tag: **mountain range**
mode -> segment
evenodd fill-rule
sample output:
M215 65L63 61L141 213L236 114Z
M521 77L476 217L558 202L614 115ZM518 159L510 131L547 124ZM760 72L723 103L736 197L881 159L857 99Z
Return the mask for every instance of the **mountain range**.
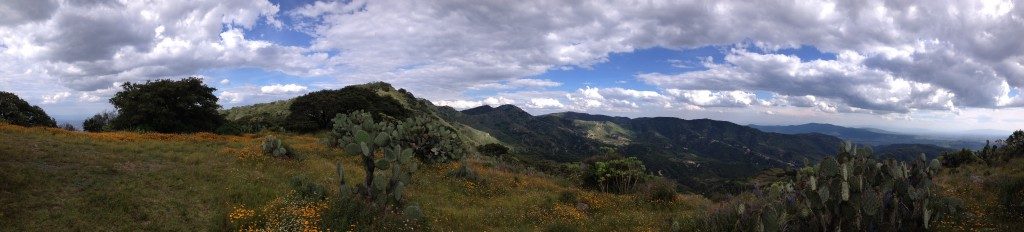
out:
M967 138L943 137L924 135L916 135L893 132L874 128L859 128L845 127L836 125L819 123L809 123L805 124L780 126L748 125L748 126L767 132L771 132L787 134L794 134L817 133L829 135L861 144L877 147L884 145L911 144L925 144L948 149L959 149L963 148L974 149L980 149L985 143L984 139L978 138Z
M737 182L770 168L799 166L808 161L815 161L836 153L844 139L871 145L882 152L897 153L894 157L913 157L922 150L931 150L929 157L947 149L929 145L883 144L883 141L868 139L875 136L901 141L912 139L906 136L821 124L812 124L796 127L768 127L739 125L731 122L706 119L691 120L668 117L628 118L572 112L533 115L514 105L484 106L462 110L444 106L436 106L403 90L397 90L384 82L356 86L369 89L382 96L392 97L416 114L435 116L457 129L474 144L500 143L510 147L519 159L555 163L575 162L602 155L617 155L637 158L643 161L648 171L674 179L686 190L694 192L735 192L743 188ZM280 117L288 113L272 112L288 108L289 101L280 101L276 103L233 108L225 111L233 119L259 119L244 123L271 124L284 121Z

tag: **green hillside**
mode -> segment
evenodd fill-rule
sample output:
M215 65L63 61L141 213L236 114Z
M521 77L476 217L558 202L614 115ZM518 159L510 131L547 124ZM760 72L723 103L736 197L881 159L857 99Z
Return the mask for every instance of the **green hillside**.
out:
M504 105L497 107L483 106L459 112L449 109L441 114L446 120L461 123L491 134L499 140L512 145L522 154L562 162L579 161L591 156L605 154L610 152L640 158L650 170L677 180L686 191L709 193L714 192L734 192L743 187L732 182L749 177L765 168L790 166L801 163L803 158L816 160L834 153L842 140L824 135L788 135L762 132L751 128L727 122L710 120L686 120L675 118L642 118L634 119L568 112L547 115L533 116L513 105Z

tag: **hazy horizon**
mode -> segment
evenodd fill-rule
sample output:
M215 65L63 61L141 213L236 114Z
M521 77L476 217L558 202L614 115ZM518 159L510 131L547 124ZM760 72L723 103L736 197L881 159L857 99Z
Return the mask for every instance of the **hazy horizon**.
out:
M446 1L200 1L191 3L118 1L14 1L0 4L0 91L12 92L47 111L59 121L78 122L91 115L113 107L106 101L119 90L119 83L196 76L215 89L224 108L291 98L313 91L382 80L438 104L464 109L482 105L514 104L535 115L566 111L632 117L708 118L741 124L776 125L826 123L850 127L868 127L904 133L927 134L1009 131L1024 128L1024 95L1024 44L1018 39L1024 36L1024 8L1011 1L941 1L920 3L856 2L695 1L607 2L566 2L547 1L483 2L475 5Z

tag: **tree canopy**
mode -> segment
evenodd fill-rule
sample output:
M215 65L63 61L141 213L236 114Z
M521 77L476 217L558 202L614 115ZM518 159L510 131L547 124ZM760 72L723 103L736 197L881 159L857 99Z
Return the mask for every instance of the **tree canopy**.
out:
M144 83L133 83L127 82L122 85L124 90L116 94L110 101L115 107L119 114L111 121L111 127L116 130L134 130L153 131L166 133L205 132L214 131L226 121L218 111L220 107L217 103L218 98L213 94L215 88L209 87L202 83L202 79L191 77L180 80L165 80L148 81Z
M0 121L22 126L39 126L56 127L56 123L54 119L47 115L40 107L31 105L16 95L12 93L0 91Z
M379 95L371 88L359 86L349 86L338 90L323 90L314 92L295 98L289 109L290 113L286 121L286 129L298 132L309 132L331 128L333 119L339 114L348 114L360 109L372 114L375 118L388 117L399 119L407 118L412 112L394 98Z

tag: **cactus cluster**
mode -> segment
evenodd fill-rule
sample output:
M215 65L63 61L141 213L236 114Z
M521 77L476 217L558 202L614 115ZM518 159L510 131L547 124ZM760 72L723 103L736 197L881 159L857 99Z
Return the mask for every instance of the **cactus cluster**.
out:
M377 142L379 132L383 131L385 136L383 142L400 145L413 150L413 154L421 161L425 163L438 163L458 160L467 155L468 146L456 130L436 119L424 116L408 118L397 122L384 121L365 124L367 128L358 128L366 131L372 142ZM324 142L330 147L342 147L352 154L356 154L360 152L358 147L346 147L359 145L353 141L355 135L353 126L363 125L366 121L373 122L374 118L362 111L356 111L349 114L340 114L334 120L333 129ZM374 148L380 144L370 143L369 148Z
M459 135L456 131L438 120L427 117L421 116L406 119L399 123L397 129L402 130L404 136L399 139L401 143L413 149L415 155L422 161L426 163L433 163L446 162L460 159L464 156L467 149Z
M410 181L412 173L418 169L418 164L413 158L413 150L409 148L404 148L396 141L404 136L403 125L384 121L376 122L370 114L361 111L357 111L351 114L340 115L334 119L334 127L329 140L342 147L350 154L359 154L363 160L363 165L366 175L365 181L360 188L360 193L382 204L386 203L401 204L405 185ZM342 177L341 188L345 192L347 188ZM339 175L343 174L339 164Z
M936 161L926 162L924 155L909 164L889 159L881 162L872 159L869 154L858 154L856 147L847 142L838 156L825 158L815 166L806 166L795 173L795 179L774 183L759 192L762 202L748 205L740 204L737 210L738 214L733 230L744 231L886 231L909 230L914 231L927 230L938 215L936 195L932 191L932 177L937 173L939 166Z
M290 158L295 156L294 150L292 149L286 144L279 139L273 136L268 136L263 139L262 148L263 154L274 157L279 158Z

